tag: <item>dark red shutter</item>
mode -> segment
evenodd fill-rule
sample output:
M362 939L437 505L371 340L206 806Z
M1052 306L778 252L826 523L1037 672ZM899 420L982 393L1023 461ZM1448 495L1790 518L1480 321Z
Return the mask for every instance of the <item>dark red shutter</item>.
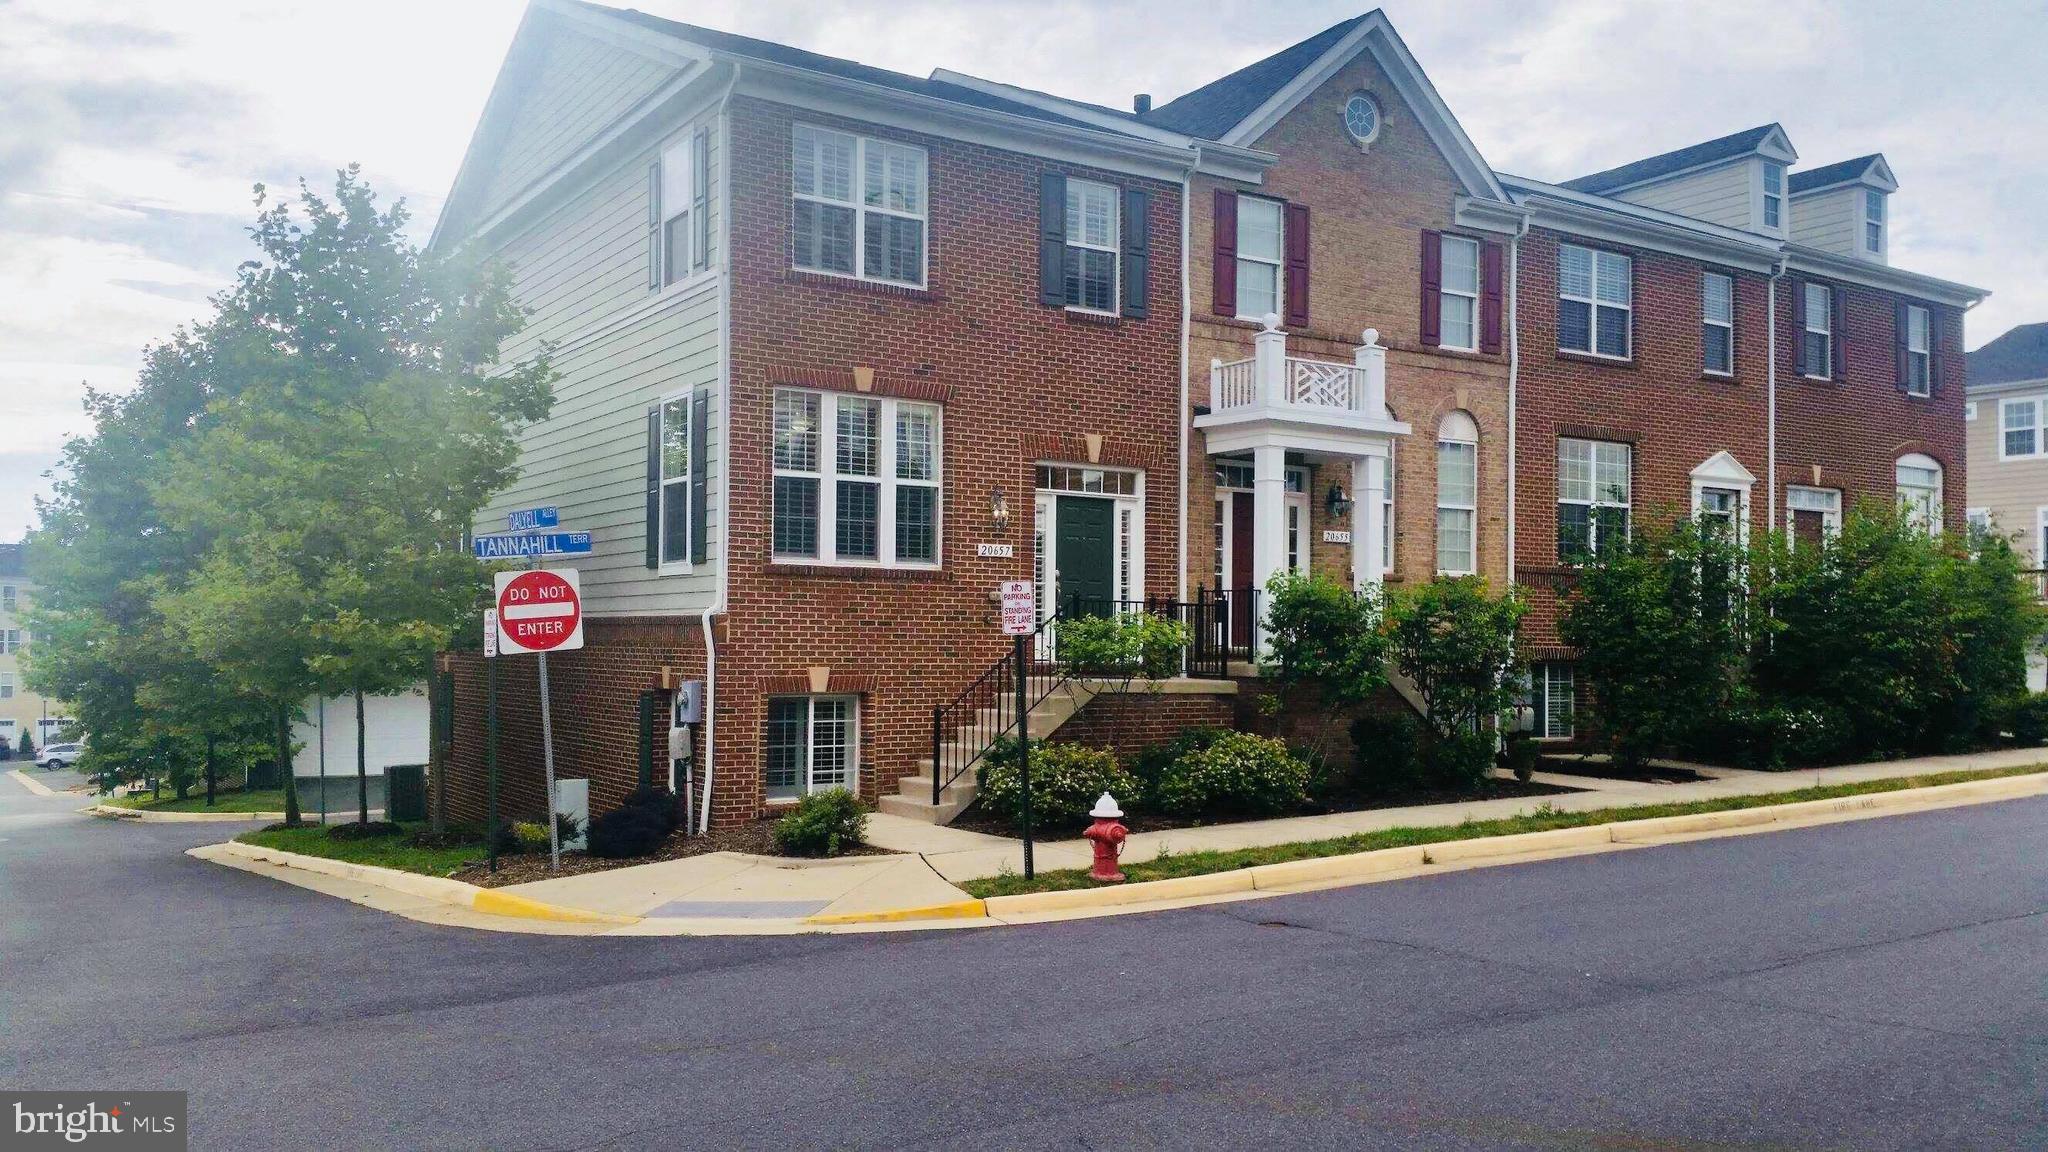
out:
M1237 198L1234 192L1222 188L1215 191L1212 254L1212 307L1215 314L1233 317L1237 314L1236 282L1237 232Z
M1305 328L1310 322L1310 219L1308 205L1289 203L1284 206L1285 256L1285 304L1286 324Z
M1441 344L1441 233L1425 229L1422 233L1420 329L1422 345L1434 347Z
M1895 355L1897 379L1897 386L1903 390L1910 390L1910 306L1902 300L1897 302L1895 310L1896 326Z
M1502 245L1496 242L1485 242L1482 246L1482 306L1480 350L1487 354L1499 354L1502 350L1504 262Z
M1809 375L1810 369L1806 359L1805 318L1805 283L1795 280L1786 281L1790 298L1791 343L1793 375Z
M1847 332L1846 311L1846 291L1839 286L1831 289L1830 296L1832 313L1830 326L1832 339L1833 360L1831 375L1836 381L1846 381Z

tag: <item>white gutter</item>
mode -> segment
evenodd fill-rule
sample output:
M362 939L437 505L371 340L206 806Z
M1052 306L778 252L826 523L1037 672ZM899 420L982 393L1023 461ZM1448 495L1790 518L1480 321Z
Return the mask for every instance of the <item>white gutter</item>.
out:
M1192 417L1190 405L1189 360L1192 309L1190 296L1191 178L1200 161L1201 148L1194 148L1195 158L1181 179L1180 282L1181 297L1180 338L1180 364L1177 419L1180 460L1177 468L1179 489L1178 514L1178 562L1176 578L1176 599L1184 604L1187 600L1189 469L1189 427Z
M719 395L720 446L724 456L720 486L720 513L721 539L717 588L713 602L700 613L700 624L705 652L705 680L703 696L703 748L694 750L702 767L701 801L697 832L701 835L708 831L715 760L717 657L712 618L725 612L731 564L730 497L732 484L731 387L731 243L733 233L731 211L731 141L729 102L741 70L736 63L717 105L716 117L720 134L720 219L721 227L719 297L720 368Z
M1516 570L1516 508L1517 490L1519 338L1518 307L1518 271L1519 243L1531 226L1531 216L1525 214L1509 244L1507 315L1509 353L1507 448L1506 580L1510 586L1514 585Z
M1776 514L1778 506L1777 468L1777 414L1776 407L1777 371L1776 308L1779 282L1787 270L1788 258L1781 256L1775 266L1767 285L1767 532L1775 532L1777 525Z

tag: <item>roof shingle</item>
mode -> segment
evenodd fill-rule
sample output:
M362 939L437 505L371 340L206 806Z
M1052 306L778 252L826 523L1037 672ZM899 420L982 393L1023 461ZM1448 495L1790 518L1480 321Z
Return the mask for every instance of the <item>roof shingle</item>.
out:
M1795 195L1851 180L1861 176L1873 163L1881 159L1881 154L1870 154L1859 157L1793 173L1788 176L1788 187L1791 194Z
M1775 122L1559 183L1561 187L1591 193L1603 193L1720 160L1733 158L1755 151L1772 132L1781 130Z
M1367 13L1338 24L1160 106L1141 117L1145 123L1208 140L1221 139L1372 13Z
M1966 385L1984 385L2048 379L2048 322L2036 322L2017 326L1980 348L1966 354Z

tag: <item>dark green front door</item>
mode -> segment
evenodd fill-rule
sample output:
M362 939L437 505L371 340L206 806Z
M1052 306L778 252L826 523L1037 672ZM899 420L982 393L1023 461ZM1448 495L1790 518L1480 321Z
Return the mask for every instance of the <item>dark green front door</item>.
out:
M1065 610L1079 597L1082 614L1099 615L1111 612L1116 594L1114 575L1114 500L1061 495L1057 504L1055 564L1058 577L1059 608Z

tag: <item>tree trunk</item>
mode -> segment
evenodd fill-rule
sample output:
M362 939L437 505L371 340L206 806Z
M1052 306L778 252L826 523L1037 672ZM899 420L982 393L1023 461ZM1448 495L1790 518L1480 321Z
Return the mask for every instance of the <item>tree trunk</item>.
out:
M363 692L359 687L354 693L356 723L359 815L359 821L365 824L369 822L367 795L367 772L365 706Z
M204 769L206 792L206 805L212 808L215 804L216 780L216 763L215 759L216 737L210 733L206 736Z
M281 702L276 705L275 716L276 749L279 769L281 773L285 804L285 822L288 826L297 827L303 823L290 753L288 705Z

